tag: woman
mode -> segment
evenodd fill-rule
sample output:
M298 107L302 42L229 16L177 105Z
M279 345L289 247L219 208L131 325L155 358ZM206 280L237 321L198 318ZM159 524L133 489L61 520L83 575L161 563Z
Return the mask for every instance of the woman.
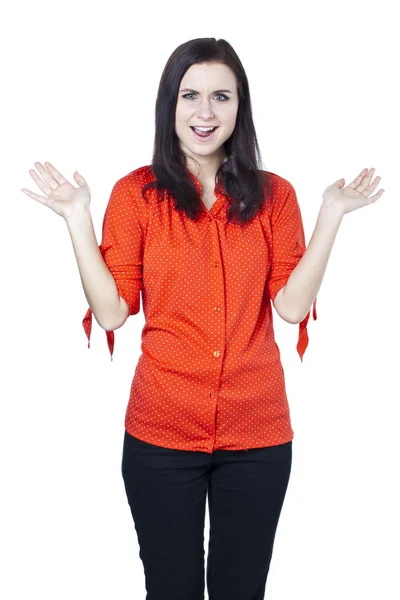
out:
M171 55L162 74L156 105L156 130L152 164L141 167L116 181L104 217L101 246L97 246L90 213L90 190L84 178L75 172L76 189L49 163L35 163L42 179L33 170L29 172L45 196L22 190L66 219L89 307L82 324L90 341L92 313L105 332L112 357L115 330L140 309L140 290L145 318L140 356L133 379L126 413L122 474L138 538L149 600L199 600L204 598L204 533L205 501L209 494L210 536L206 573L209 600L261 600L264 596L276 530L288 483L291 467L293 434L279 350L274 339L271 302L284 321L299 324L298 352L302 358L307 344L307 321L321 283L333 243L344 214L378 200L384 189L371 196L381 178L371 181L375 169L364 169L347 188L342 178L325 190L315 230L306 250L301 214L293 186L284 178L259 168L259 150L252 117L248 80L242 65L232 47L225 41L207 37L182 44Z

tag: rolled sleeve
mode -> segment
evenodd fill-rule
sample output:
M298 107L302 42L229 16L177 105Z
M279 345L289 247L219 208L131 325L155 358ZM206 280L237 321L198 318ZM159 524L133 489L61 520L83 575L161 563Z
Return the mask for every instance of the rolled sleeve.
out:
M143 231L135 204L139 190L132 190L132 184L128 178L124 177L114 185L104 216L102 230L102 240L99 248L103 258L115 281L119 296L124 299L129 308L129 316L136 314L140 311L140 291L143 286ZM88 348L90 348L90 338L92 326L92 311L89 307L82 322L88 341ZM106 331L107 342L112 359L114 347L114 331Z
M286 284L292 272L299 262L306 250L304 230L300 208L294 187L285 179L287 185L285 193L278 199L273 208L271 218L272 242L272 258L266 284L267 294L272 302L278 293ZM299 324L299 335L297 348L301 361L308 344L307 324L311 313L311 309ZM317 320L316 305L316 297L313 304L313 319Z

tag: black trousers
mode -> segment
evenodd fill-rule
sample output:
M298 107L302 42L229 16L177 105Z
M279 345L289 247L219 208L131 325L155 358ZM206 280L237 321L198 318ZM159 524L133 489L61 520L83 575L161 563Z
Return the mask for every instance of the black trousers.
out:
M235 451L217 450L212 454L159 447L137 439L125 431L122 464L122 475L139 543L139 555L143 563L147 594L145 600L204 600L205 581L204 556L205 503L208 494L210 528L206 578L209 600L263 600L277 526L290 475L292 459L292 442L269 447Z

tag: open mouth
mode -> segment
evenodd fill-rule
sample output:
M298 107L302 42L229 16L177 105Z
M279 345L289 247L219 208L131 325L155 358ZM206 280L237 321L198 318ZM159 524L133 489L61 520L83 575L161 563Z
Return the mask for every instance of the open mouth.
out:
M191 128L195 135L197 139L201 140L205 140L209 141L213 138L215 133L218 128L218 126L212 127L195 127L191 126Z

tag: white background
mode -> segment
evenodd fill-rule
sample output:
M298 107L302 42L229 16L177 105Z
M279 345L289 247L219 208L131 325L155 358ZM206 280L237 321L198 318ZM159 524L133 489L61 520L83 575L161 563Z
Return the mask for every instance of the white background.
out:
M275 332L284 367L294 432L292 473L276 537L266 595L269 600L399 599L400 585L395 573L399 563L398 419L399 325L398 313L399 147L398 27L392 2L265 2L248 1L237 6L224 2L113 3L35 1L12 3L3 17L1 43L3 89L1 118L2 174L2 360L0 434L2 492L1 501L2 599L145 600L144 575L135 531L120 472L125 412L135 366L140 354L140 335L145 320L141 311L116 332L114 360L110 362L105 333L94 320L90 350L82 325L87 306L66 224L61 217L21 192L22 187L41 193L27 171L37 162L51 161L70 181L76 169L88 180L92 194L92 215L99 244L103 216L113 184L127 173L152 161L155 101L161 72L172 51L181 43L197 37L223 38L231 43L241 59L249 80L256 128L265 168L289 180L296 189L308 242L313 231L325 187L344 176L347 185L365 167L375 167L385 193L376 203L346 215L338 232L317 301L318 321L309 320L309 345L302 364L296 351L298 328L282 321L274 311ZM207 555L209 516L206 510L205 547Z

